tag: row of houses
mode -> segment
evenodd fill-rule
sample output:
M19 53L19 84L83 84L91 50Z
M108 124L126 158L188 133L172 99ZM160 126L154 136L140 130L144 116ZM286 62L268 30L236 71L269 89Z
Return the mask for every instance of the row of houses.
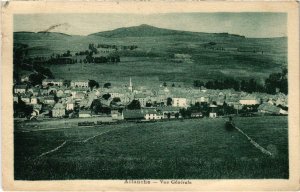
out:
M154 119L165 118L167 113L160 114L160 109L155 113L149 109L149 106L160 106L171 107L174 109L186 108L197 103L207 103L211 106L222 106L225 104L233 107L238 110L247 105L262 105L259 109L262 112L272 112L282 114L286 114L288 110L284 110L279 107L283 107L287 108L287 96L282 94L272 95L257 93L250 94L242 92L238 92L231 90L208 90L204 88L199 89L183 88L176 87L176 88L161 87L156 89L133 87L131 80L131 78L128 87L99 88L90 90L88 86L88 80L71 81L70 86L65 86L63 79L45 79L41 86L33 87L29 87L26 85L14 85L14 101L18 102L20 98L24 102L29 105L36 105L40 104L44 105L48 105L52 112L52 117L61 117L66 115L66 111L72 111L76 105L84 109L89 109L93 100L101 98L107 93L111 96L107 99L102 99L101 103L109 108L114 98L119 98L117 105L127 106L132 100L138 100L142 108L148 107L149 112L149 116L144 116L145 119L154 118ZM79 117L88 117L92 115L88 113L88 111L84 111L79 112ZM212 118L216 115L212 113ZM176 114L175 111L170 114ZM112 115L116 112L112 111Z

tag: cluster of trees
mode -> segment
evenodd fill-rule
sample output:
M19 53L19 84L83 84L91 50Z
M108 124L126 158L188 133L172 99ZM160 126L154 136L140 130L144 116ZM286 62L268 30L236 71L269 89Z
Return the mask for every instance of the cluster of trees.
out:
M51 72L49 68L43 67L38 65L34 65L33 68L34 69L36 73L32 73L29 77L29 80L30 82L33 86L42 84L42 81L47 78L54 78L54 76L52 72Z
M120 62L120 56L117 54L110 54L106 56L94 56L94 54L98 54L99 52L94 44L89 44L89 50L88 50L74 54L77 56L80 55L86 55L85 59L81 60L80 59L80 63L84 62L85 63L115 63Z
M131 110L137 109L141 109L141 105L139 101L134 99L135 100L131 100L133 101L128 105L127 106L128 109Z
M99 99L95 99L95 101L94 99L91 105L91 110L96 114L110 114L111 112L111 111L110 107L104 106L102 104L100 100Z
M99 88L99 83L94 80L89 80L88 85L91 90L93 90L95 88Z
M98 82L94 80L89 80L88 85L91 90L93 90L95 88L99 88L100 86ZM111 88L112 84L109 82L105 83L104 83L103 87L106 88Z
M118 46L116 45L100 44L98 44L97 47L98 48L113 49L118 50ZM138 46L134 45L130 45L128 46L119 46L121 50L133 50L138 48Z
M254 92L264 92L270 94L274 94L278 91L283 93L286 94L288 93L287 70L286 68L283 68L281 73L272 73L265 81L264 85L262 85L255 80L256 79L242 80L241 81L231 78L230 78L223 80L213 80L207 81L205 84L204 82L199 80L195 80L193 83L194 87L205 87L209 89L233 89L236 91L243 91L251 93Z
M49 68L43 67L39 64L36 64L35 61L42 61L46 59L43 57L28 58L28 50L29 46L25 44L14 44L13 51L14 52L13 59L13 65L14 71L13 75L18 84L20 81L19 71L20 69L34 72L29 76L29 81L30 81L32 85L36 85L41 84L43 79L48 78L54 78L54 76L52 72L51 72Z
M33 112L33 106L31 105L26 105L25 102L24 102L19 98L18 97L18 102L14 102L13 106L14 112L14 117L19 117L23 118L25 117L29 118L30 117L32 112Z
M76 52L75 55L76 56L88 55L92 53L88 50L86 50L84 51Z
M102 56L93 58L93 62L96 63L116 63L120 62L120 56L118 55L110 55L108 56Z
M277 92L277 89L281 92L285 94L288 94L288 72L287 68L283 68L281 73L274 73L270 74L268 78L265 81L265 91L270 94L273 94Z

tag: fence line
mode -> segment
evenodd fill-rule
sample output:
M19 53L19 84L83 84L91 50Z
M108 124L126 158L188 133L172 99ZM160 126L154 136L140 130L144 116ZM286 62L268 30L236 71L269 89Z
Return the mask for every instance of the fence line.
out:
M234 125L235 129L236 129L248 139L252 145L253 145L263 153L270 156L274 155L272 153L261 146L250 137L239 128L235 126Z

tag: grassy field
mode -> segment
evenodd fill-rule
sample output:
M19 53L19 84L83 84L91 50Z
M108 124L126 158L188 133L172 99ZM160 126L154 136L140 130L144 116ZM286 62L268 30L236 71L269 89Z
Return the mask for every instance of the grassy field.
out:
M221 36L217 34L203 34L193 35L184 33L159 36L136 36L106 37L93 35L87 36L70 36L50 33L46 34L34 33L14 33L14 42L28 44L30 48L28 51L29 56L49 56L54 53L61 54L69 50L74 56L76 52L87 50L90 43L98 44L121 45L137 45L138 49L131 51L120 51L121 58L121 62L117 64L90 64L82 65L78 63L72 66L68 65L56 65L50 66L51 70L56 78L77 79L77 78L88 79L92 77L96 80L101 81L117 81L121 82L123 77L147 78L153 81L184 82L191 85L194 80L211 80L232 77L240 79L256 78L258 81L262 81L272 73L281 71L281 67L287 65L287 38L275 38L263 39L243 38L232 36ZM177 63L172 60L175 54L189 54L193 62L189 63ZM220 50L220 48L234 48L247 51L236 51ZM217 43L210 49L204 47L210 42Z
M76 179L138 179L149 178L154 179L165 178L198 179L243 178L288 178L288 144L287 117L255 117L251 118L235 118L236 125L262 146L273 153L272 157L263 154L250 143L245 137L236 131L229 132L224 130L224 120L220 118L216 119L204 119L150 123L144 124L129 123L116 125L104 125L96 127L82 128L75 126L67 129L61 122L54 126L62 129L46 130L38 130L42 127L47 128L53 127L53 122L15 124L14 142L15 154L15 179L20 180ZM46 155L45 152L53 150L59 146L62 147ZM32 130L26 133L21 130Z

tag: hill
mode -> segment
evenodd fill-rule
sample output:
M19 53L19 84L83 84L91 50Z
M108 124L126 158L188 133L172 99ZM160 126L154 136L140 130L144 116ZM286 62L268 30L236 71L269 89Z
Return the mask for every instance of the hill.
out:
M109 31L105 31L91 34L89 35L93 35L105 37L111 38L110 37L116 38L125 37L143 37L164 36L184 35L193 36L204 36L208 37L214 35L212 36L227 37L234 37L245 38L244 36L234 35L233 35L226 33L211 33L213 34L207 33L195 32L183 31L167 29L160 28L152 26L145 24L141 24L143 25L136 26L119 28L114 30Z
M251 78L255 78L261 82L272 73L281 71L281 67L287 64L287 38L249 38L237 35L225 33L203 33L172 30L159 28L147 25L141 25L139 26L129 27L91 34L87 36L79 36L48 32L46 33L14 32L14 43L28 44L29 48L27 57L34 57L38 56L49 57L53 54L61 54L69 50L73 56L78 52L88 50L89 44L100 44L122 46L135 45L138 49L130 50L118 50L121 60L119 64L86 64L82 65L81 63L70 65L47 65L57 78L68 78L73 79L90 78L91 74L97 81L120 81L126 79L130 76L139 80L148 79L147 82L151 84L151 78L159 81L180 82L185 82L190 85L196 79L205 80L231 77L239 79ZM190 59L178 58L175 56L185 56Z

